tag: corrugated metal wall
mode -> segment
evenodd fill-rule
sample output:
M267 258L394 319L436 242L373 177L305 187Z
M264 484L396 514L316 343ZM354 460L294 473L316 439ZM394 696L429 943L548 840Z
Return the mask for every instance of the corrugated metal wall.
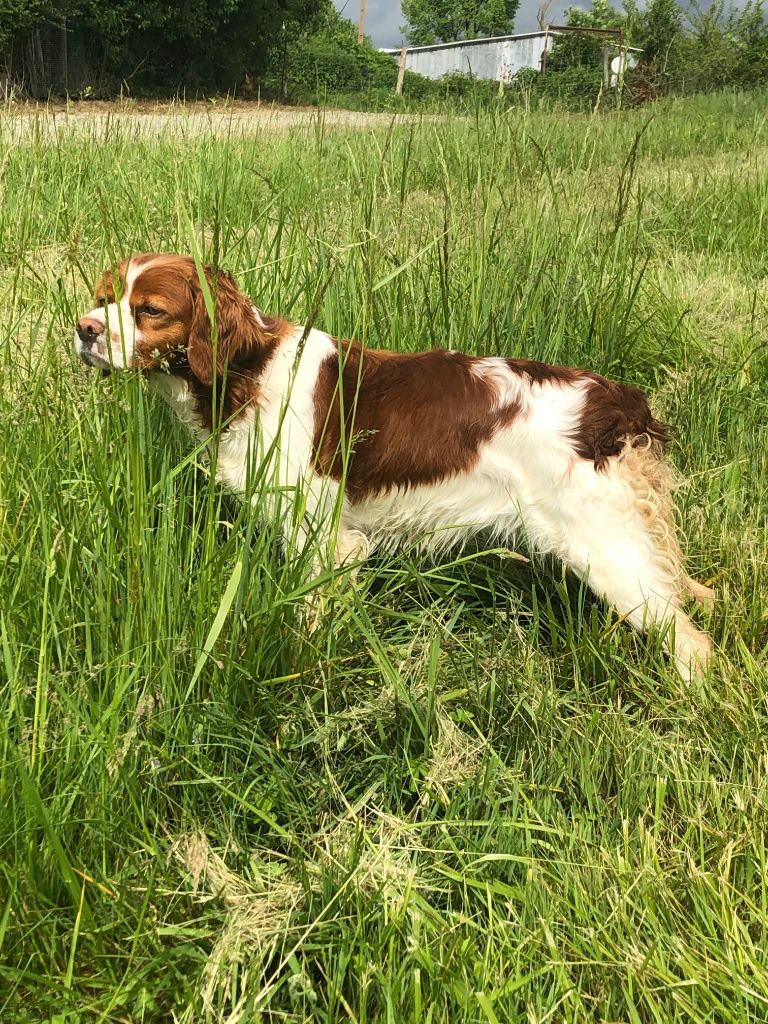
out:
M541 32L514 36L500 37L425 47L408 48L406 68L430 79L439 79L446 74L458 72L470 73L477 78L508 82L522 68L540 69L541 55L544 49L546 35ZM554 37L550 34L547 40L547 48L551 49Z

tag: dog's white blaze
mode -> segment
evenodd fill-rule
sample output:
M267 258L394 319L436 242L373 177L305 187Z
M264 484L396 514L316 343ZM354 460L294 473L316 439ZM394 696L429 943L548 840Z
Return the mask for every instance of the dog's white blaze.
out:
M89 346L96 345L96 354L104 361L104 367L120 370L131 368L136 347L141 342L141 333L137 328L130 307L126 292L119 304L113 303L95 308L85 315L90 319L102 324L102 330ZM86 346L75 332L75 349L78 356L85 350Z

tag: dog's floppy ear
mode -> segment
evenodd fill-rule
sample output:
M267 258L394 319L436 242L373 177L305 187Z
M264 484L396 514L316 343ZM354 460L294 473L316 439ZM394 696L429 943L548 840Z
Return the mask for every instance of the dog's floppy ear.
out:
M105 269L93 289L94 296L100 301L116 302L121 298L125 288L126 273L130 260L126 259L119 264L115 273L111 268Z
M192 292L193 312L188 345L188 361L191 370L202 383L211 386L215 377L220 378L232 371L237 372L237 366L258 348L262 347L268 340L260 325L250 300L240 292L232 275L227 272L206 266L204 271L215 310L215 332L211 324L203 290L196 275L189 281Z
M93 293L94 297L98 302L107 301L111 302L115 300L114 276L111 270L106 269L96 283L93 289Z

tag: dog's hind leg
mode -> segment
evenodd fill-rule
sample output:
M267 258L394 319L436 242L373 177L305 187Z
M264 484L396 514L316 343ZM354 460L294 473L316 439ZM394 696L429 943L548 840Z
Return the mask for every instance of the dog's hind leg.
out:
M702 584L690 577L685 576L683 583L691 598L707 610L711 610L714 605L715 598L713 589Z
M704 674L712 651L709 636L697 629L682 608L683 588L691 589L683 572L669 492L672 482L671 473L657 454L651 450L629 448L620 456L612 458L600 472L584 460L574 467L566 487L565 507L560 516L556 554L640 632L655 626L666 631L664 643L684 678Z
M656 627L665 631L664 644L666 650L671 654L682 677L687 680L705 674L711 655L711 642L709 637L696 627L680 605L679 594L654 567L652 557L644 564L634 537L627 533L624 538L616 537L618 544L611 550L605 540L601 540L597 553L588 556L586 571L580 571L581 558L564 560L586 579L590 587L616 609L628 623L641 632Z

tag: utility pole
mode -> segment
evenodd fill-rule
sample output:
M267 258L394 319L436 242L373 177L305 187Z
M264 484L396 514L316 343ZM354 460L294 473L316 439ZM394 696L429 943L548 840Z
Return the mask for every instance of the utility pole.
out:
M361 0L358 36L358 45L362 45L364 40L365 28L366 0Z

